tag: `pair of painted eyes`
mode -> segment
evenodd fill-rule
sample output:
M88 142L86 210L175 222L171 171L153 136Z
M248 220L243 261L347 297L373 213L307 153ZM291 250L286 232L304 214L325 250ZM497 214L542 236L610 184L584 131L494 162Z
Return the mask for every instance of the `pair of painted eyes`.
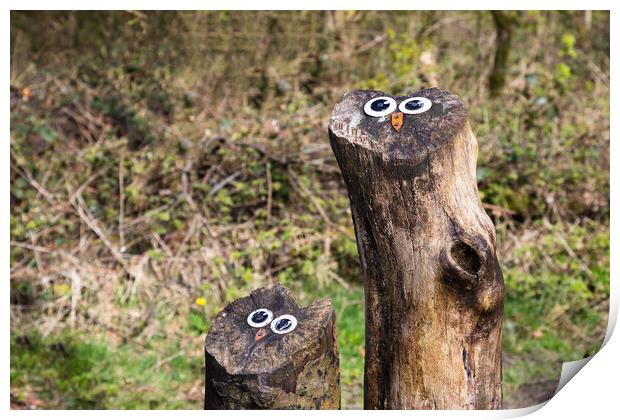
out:
M396 110L397 106L396 101L390 97L378 97L370 100L364 105L364 112L368 115L374 117L381 117L389 115ZM417 114L422 113L431 108L432 103L429 99L422 97L413 97L405 100L398 105L398 110L405 114Z
M247 322L250 326L258 328L269 325L272 331L277 334L285 334L294 330L297 325L297 321L294 316L287 314L282 315L274 319L273 314L269 309L261 308L250 313L247 318Z

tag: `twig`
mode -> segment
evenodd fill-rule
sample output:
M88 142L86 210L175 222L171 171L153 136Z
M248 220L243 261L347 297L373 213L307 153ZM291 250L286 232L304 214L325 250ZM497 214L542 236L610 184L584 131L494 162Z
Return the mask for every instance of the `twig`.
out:
M36 245L33 244L33 245L21 242L15 241L10 241L10 245L31 250L34 251L45 253L51 253L55 252L52 249Z
M155 364L155 369L159 369L162 366L166 364L185 353L185 350L182 350L165 358Z
M31 248L33 252L35 261L36 264L38 269L41 270L43 267L41 263L40 257L38 252L36 248L36 234L34 231L30 231L29 234L30 239L32 244L32 248Z
M74 269L69 272L69 277L71 280L71 307L70 312L69 323L71 328L75 328L76 320L76 316L77 306L81 295L81 291L82 287L81 278L78 272Z
M76 199L77 197L81 197L81 194L86 187L101 175L106 170L103 168L98 171L90 176L84 183L69 196L69 203L73 203Z
M209 167L209 168L205 173L201 181L202 184L206 184L210 178L213 173L220 170L220 165L213 165Z
M190 223L190 226L185 235L180 245L178 246L174 256L175 259L180 257L181 253L184 249L186 244L189 240L195 233L197 229L201 226L204 219L202 215L198 214L194 214L194 215ZM173 267L174 269L174 264Z
M159 245L164 251L169 258L174 256L171 250L163 240L157 232L152 232L151 235Z
M188 174L191 173L193 162L190 158L186 164L182 172L181 179L183 195L188 204L192 210L197 211L197 206L194 201L192 197L191 185L189 181L189 177Z
M336 273L333 271L329 270L327 274L329 278L330 277L335 280L348 291L351 291L352 289L349 283L348 283L341 277Z
M126 222L125 224L125 228L129 228L141 223L145 221L151 217L148 213L154 214L158 213L173 206L176 203L172 202L149 210L149 212L143 214L133 219Z
M209 197L214 195L221 189L229 183L230 183L236 179L241 173L242 172L238 171L227 177L214 186L208 194Z
M350 53L346 53L342 51L340 51L330 54L326 54L321 58L326 59L334 59L342 57L350 57L354 55L359 54L370 49L375 48L379 44L383 43L387 39L387 35L378 35L373 39L365 44L360 46Z
M40 183L42 189L46 188L44 187L48 180L52 172L52 168L50 167L45 173ZM33 201L39 200L38 199L41 194L38 190L37 193L37 195L35 197Z
M271 221L272 205L273 185L272 185L271 162L267 160L266 164L267 186L267 221Z
M71 203L77 211L79 216L94 233L95 233L108 249L117 261L132 278L134 278L133 273L116 246L114 246L102 229L99 227L97 219L86 208L81 197L81 194L79 188L75 193L71 195Z
M509 209L499 206L487 203L483 203L483 208L490 210L491 210L492 213L499 215L503 214L512 215L516 214L516 212L510 209Z
M119 238L120 252L125 252L124 229L124 202L125 198L124 191L124 152L121 152L119 163L118 175L119 181L119 208L118 225Z
M145 350L151 350L148 346L133 337L124 334L115 328L107 324L106 322L102 321L100 317L96 316L91 316L91 313L85 312L83 316L89 320L89 321L101 326L105 329L110 333L118 337L123 340L131 342L141 347Z
M452 24L462 19L455 16L455 18L450 18L440 19L428 26L421 29L415 37L415 39L422 39L425 37L429 36L436 30L440 27L445 25Z
M38 194L43 195L48 202L52 205L55 205L55 199L54 195L45 189L42 185L38 183L26 168L22 168L15 162L14 169L24 178L25 178L30 185L37 190ZM11 152L11 156L17 161Z
M26 243L15 241L10 241L10 245L43 253L51 254L58 253L65 258L69 259L74 265L84 266L85 262L79 258L75 256L70 253L63 250L54 250L50 248L45 247L36 245L34 246Z
M609 87L609 76L602 71L590 58L588 61L588 65L595 75L600 82L607 87Z
M60 306L57 313L56 317L51 320L47 325L47 327L43 330L42 335L43 338L47 337L54 329L56 326L62 319L65 316L67 308L64 306ZM68 297L64 296L62 297L65 299L59 299L58 302L63 303L61 302L68 299Z
M88 140L89 143L95 143L97 141L92 133L88 130L83 127L84 125L88 125L88 121L84 124L80 116L67 107L64 107L61 112L69 117L74 120L78 129L81 133L84 138ZM87 127L90 128L92 127Z
M147 19L147 18L146 14L140 11L133 10L129 10L125 12L141 20L143 20Z
M22 269L28 264L30 263L31 259L26 256L19 261L12 264L11 263L10 272L10 276L13 277L15 273L17 273Z
M559 239L560 244L564 249L578 264L583 272L588 276L590 281L594 281L595 277L593 273L580 257L576 254L570 246L567 241L564 237L560 232L554 232L557 239ZM553 227L546 218L543 218L543 225L551 231L553 231Z
M297 176L291 169L287 169L287 173L288 173L291 180L291 184L295 190L303 196L305 195L310 201L326 224L330 227L334 228L347 237L352 240L356 239L346 230L340 226L332 222L322 207L316 199L312 192L300 182Z
M281 158L274 156L262 147L256 144L248 143L232 143L228 142L228 144L243 147L250 148L258 152L262 156L267 158L282 165L286 165L291 162L292 162L297 160L290 160L286 158Z

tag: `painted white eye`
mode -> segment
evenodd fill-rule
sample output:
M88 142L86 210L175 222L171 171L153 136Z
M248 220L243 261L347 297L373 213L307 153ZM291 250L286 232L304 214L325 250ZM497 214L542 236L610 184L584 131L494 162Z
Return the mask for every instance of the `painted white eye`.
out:
M273 332L277 334L285 334L294 330L297 325L297 321L295 317L291 315L286 314L277 318L272 321L270 327Z
M413 97L405 100L399 104L399 110L406 114L417 114L422 113L426 111L432 107L432 103L429 99L422 97Z
M263 308L251 312L247 318L247 322L250 326L259 328L270 324L273 319L273 314L270 310Z
M369 100L364 106L364 112L368 115L374 117L382 117L388 115L396 110L397 106L396 102L393 98L387 97L379 97Z

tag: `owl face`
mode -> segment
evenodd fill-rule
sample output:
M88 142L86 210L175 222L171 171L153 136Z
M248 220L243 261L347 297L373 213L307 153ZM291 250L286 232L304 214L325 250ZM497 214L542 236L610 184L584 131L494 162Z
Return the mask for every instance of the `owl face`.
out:
M379 153L386 159L408 160L413 163L421 159L428 153L453 138L456 133L462 129L467 119L467 111L462 101L457 96L438 88L429 88L404 96L393 96L377 90L355 90L346 94L342 100L335 106L329 126L331 134Z
M266 308L261 308L253 311L247 316L247 322L251 327L258 328L262 328L269 325L272 332L276 334L286 334L294 330L297 325L297 319L292 315L288 314L284 314L274 319L273 312ZM256 337L256 342L265 336L265 330L258 330Z
M410 114L408 115L420 114L429 110L432 106L432 101L424 97L411 97L403 100L397 105L396 100L388 96L381 96L370 99L364 106L364 112L371 117L382 118L391 115L391 126L397 131L401 130L403 123L403 114Z
M290 291L278 283L268 288L260 288L251 292L249 296L238 299L226 306L213 321L205 340L205 348L208 354L229 373L240 374L260 374L266 372L274 372L291 363L293 354L315 348L315 343L327 340L325 327L333 323L333 309L330 301L326 299L317 300L307 307L299 307Z

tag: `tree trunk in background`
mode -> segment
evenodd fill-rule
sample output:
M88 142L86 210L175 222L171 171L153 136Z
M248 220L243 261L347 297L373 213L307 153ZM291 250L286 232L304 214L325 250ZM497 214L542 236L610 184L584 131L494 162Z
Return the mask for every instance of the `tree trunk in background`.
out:
M373 138L369 133L374 122L364 122L359 110L369 98L385 95L381 92L356 91L347 95L334 111L329 128L330 140L348 190L362 268L365 278L366 322L365 387L364 404L366 409L500 409L502 402L502 352L503 278L496 256L494 226L482 208L476 182L477 142L467 121L465 108L457 97L435 88L414 95L432 98L437 114L413 119L411 139L406 137L405 127L397 134L382 133ZM446 109L449 115L442 121Z
M215 319L205 340L205 409L340 409L340 389L339 360L335 318L330 300L318 300L306 308L299 308L289 290L279 284L270 288L257 289L247 297L235 301L226 307ZM247 322L248 315L260 308L270 309L275 317L286 314L296 317L298 324L294 330L285 334L275 334L268 325L258 328L250 326Z
M489 83L491 96L498 96L503 88L505 84L508 60L512 37L513 29L517 21L517 12L511 11L491 11L496 31L496 47L493 68L489 79Z

